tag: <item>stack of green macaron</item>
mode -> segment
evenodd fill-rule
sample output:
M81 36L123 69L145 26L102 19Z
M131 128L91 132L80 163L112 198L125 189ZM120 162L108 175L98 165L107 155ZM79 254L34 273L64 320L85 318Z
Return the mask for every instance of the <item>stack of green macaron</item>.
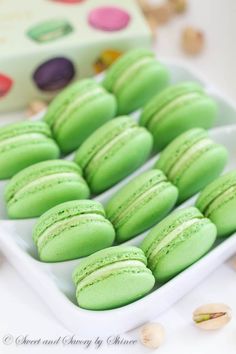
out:
M167 178L162 171L154 169L143 173L133 179L116 193L109 201L106 207L107 216L114 226L116 231L116 240L119 244L141 233L155 224L165 217L175 204L178 197L178 190Z
M159 92L168 84L169 78L169 74L167 68L162 64L156 60L153 52L145 49L135 49L128 52L122 56L107 70L103 83L104 87L115 95L117 100L119 114L128 114L136 110L141 107L150 100L150 98Z
M130 174L143 164L147 160L150 155L152 150L153 140L151 135L145 128L141 127L130 117L126 116L121 116L105 124L93 133L81 146L77 151L75 157L75 162L79 164L83 170L85 178L90 187L91 191L95 194L101 193L121 180Z
M144 126L152 133L154 140L154 146L155 150L160 151L177 136L189 129L196 127L208 129L212 127L215 121L217 113L217 106L215 101L205 93L204 89L198 84L194 82L186 82L168 87L151 99L144 108L140 118L140 124Z
M111 223L106 219L104 210L101 204L95 201L89 200L73 200L57 205L46 212L39 218L34 227L33 234L33 238L38 250L40 260L48 262L55 262L74 259L86 256L94 252L112 245L115 237L115 232Z
M203 256L211 248L215 241L217 232L216 227L210 220L203 216L199 210L193 207L185 208L174 211L150 231L142 243L141 247L147 258L148 266L152 271L157 281L162 283L167 281Z
M207 186L200 194L196 202L196 205L202 213L212 221L216 225L217 229L217 233L218 237L225 237L230 235L236 231L236 219L235 215L236 205L236 169L220 177Z
M155 167L163 171L167 177L178 189L179 193L178 202L181 203L198 192L220 175L226 165L228 157L228 152L224 146L216 143L211 139L210 139L206 130L199 128L195 128L187 131L176 138L164 149L156 163Z
M7 185L5 191L5 199L9 217L17 219L22 218L30 218L39 216L46 211L56 205L69 200L84 199L89 197L90 191L85 181L81 175L81 170L79 166L73 162L62 160L51 160L41 162L28 167L16 174Z
M10 124L0 128L0 179L8 179L21 170L33 164L41 161L59 158L60 154L59 148L53 138L49 127L45 122L35 121L23 121L18 123Z
M91 79L82 79L71 85L60 93L51 103L43 119L48 123L52 130L53 134L63 153L68 153L78 148L89 135L99 127L115 116L117 108L116 99L112 94L108 92L100 85Z

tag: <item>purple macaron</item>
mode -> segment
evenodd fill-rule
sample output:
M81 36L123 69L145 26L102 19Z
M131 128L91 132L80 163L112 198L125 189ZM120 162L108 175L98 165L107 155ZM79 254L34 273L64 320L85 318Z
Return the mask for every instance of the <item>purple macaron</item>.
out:
M62 57L58 57L49 60L41 64L35 71L33 75L33 79L36 85L40 90L45 91L53 92L63 88L72 80L75 75L75 69L73 63L69 59Z

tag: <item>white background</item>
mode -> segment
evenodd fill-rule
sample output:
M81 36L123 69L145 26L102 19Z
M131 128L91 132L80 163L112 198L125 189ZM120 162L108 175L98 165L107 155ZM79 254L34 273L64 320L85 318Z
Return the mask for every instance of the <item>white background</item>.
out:
M188 64L196 68L228 95L236 99L236 0L189 0L190 5L187 13L177 17L167 25L158 30L158 36L155 48L160 57L175 58L187 61ZM187 295L167 312L157 319L166 328L166 340L162 347L158 349L158 353L163 354L200 354L222 353L229 354L236 354L236 268L232 267L232 262L228 262L219 268L199 286ZM43 338L57 339L58 337L71 336L54 318L38 297L24 282L17 273L0 254L0 353L38 353L42 354L81 353L146 353L151 352L139 344L132 346L108 346L105 342L107 338L102 338L104 342L100 350L95 350L93 345L86 351L82 345L70 345L64 346L60 345L48 347L36 346L17 346L11 345L7 346L2 344L3 335L10 334L14 336L27 335L32 339ZM233 313L233 319L229 325L222 330L212 333L200 331L194 327L191 320L192 312L197 306L210 302L223 302L231 306ZM189 58L182 54L179 46L181 29L186 25L197 26L204 31L206 38L206 47L203 54L194 58ZM127 339L138 339L138 329L122 336ZM78 333L75 334L77 339L81 339L78 328Z

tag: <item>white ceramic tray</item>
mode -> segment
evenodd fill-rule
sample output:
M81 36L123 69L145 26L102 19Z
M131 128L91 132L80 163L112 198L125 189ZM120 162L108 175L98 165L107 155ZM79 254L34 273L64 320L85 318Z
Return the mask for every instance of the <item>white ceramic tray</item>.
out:
M71 279L72 270L78 264L79 260L50 264L40 262L37 258L37 253L32 240L31 231L35 220L7 220L5 209L2 196L5 182L0 182L0 248L9 261L42 298L60 322L73 333L78 332L82 335L100 335L117 334L131 329L157 317L160 313L164 311L207 276L212 271L229 257L236 252L236 234L223 241L219 242L211 251L200 260L164 285L155 289L147 296L131 304L117 309L106 311L90 311L79 308L76 304L75 295L75 289ZM210 134L214 140L225 145L229 151L230 157L226 170L236 169L236 106L227 98L220 93L204 79L181 64L164 61L170 69L172 83L188 80L194 80L199 82L206 88L207 92L217 100L220 109L215 128L211 130ZM144 166L120 183L106 192L95 198L104 204L118 189L134 176L152 167L157 157L153 157ZM146 233L138 236L125 244L138 245ZM193 205L195 197L180 206ZM18 119L21 115L15 114L13 120Z

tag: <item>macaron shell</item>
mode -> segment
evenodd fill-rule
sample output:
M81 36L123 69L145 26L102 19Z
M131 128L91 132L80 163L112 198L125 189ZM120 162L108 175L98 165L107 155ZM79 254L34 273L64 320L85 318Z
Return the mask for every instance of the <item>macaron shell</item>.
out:
M93 193L99 193L107 189L115 184L130 174L143 164L146 161L150 154L152 149L152 143L153 143L151 134L143 128L137 129L137 134L130 139L112 156L108 159L104 159L102 164L99 167L94 173L92 177L89 182L89 185ZM86 177L86 170L85 175Z
M206 97L202 97L201 99L175 109L170 113L164 117L154 126L150 129L152 132L154 139L154 146L155 150L159 151L163 149L169 143L175 138L182 133L192 128L198 127L208 129L212 127L215 121L217 113L217 106L215 102L210 98Z
M228 158L228 153L225 147L220 145L213 145L212 148L204 153L194 161L191 164L183 173L179 178L176 184L178 188L179 192L179 196L178 201L180 203L184 201L198 192L210 183L219 176L222 172L227 162Z
M101 249L111 246L114 240L115 236L115 232L111 224L105 219L100 221L95 219L94 221L90 215L86 223L73 227L69 228L51 240L46 243L40 252L40 260L47 262L55 262L75 259L89 255Z
M128 80L122 88L117 92L115 92L117 98L118 106L118 114L127 114L132 112L136 110L146 104L151 98L165 87L168 83L169 79L169 75L167 69L161 64L155 60L144 68L139 71L134 73L132 79Z
M116 101L114 96L110 94L102 95L101 93L100 97L93 100L91 98L91 102L83 106L79 106L69 117L58 131L56 134L57 141L63 152L67 153L76 149L85 141L87 137L91 135L94 131L114 117L116 113Z
M54 184L47 185L44 186L44 190L32 191L32 194L29 194L15 202L7 206L8 213L9 217L14 219L23 218L31 218L39 216L49 209L60 203L62 203L71 200L81 199L85 199L89 197L89 189L85 182L81 180L81 182L78 180L71 181L61 180L55 178Z
M172 246L168 250L159 260L157 264L153 273L157 281L161 283L165 282L169 280L187 267L194 263L204 255L212 246L216 238L216 226L212 223L205 223L195 232L193 232L184 239L183 239L175 245L173 241Z
M93 310L103 310L115 308L122 306L139 299L146 294L153 288L155 280L150 270L146 268L133 267L120 270L118 270L111 273L105 278L98 278L97 281L77 292L77 300L80 307Z

